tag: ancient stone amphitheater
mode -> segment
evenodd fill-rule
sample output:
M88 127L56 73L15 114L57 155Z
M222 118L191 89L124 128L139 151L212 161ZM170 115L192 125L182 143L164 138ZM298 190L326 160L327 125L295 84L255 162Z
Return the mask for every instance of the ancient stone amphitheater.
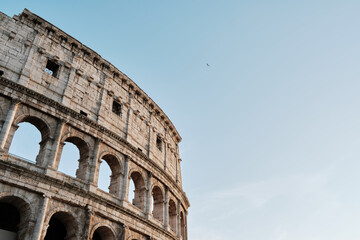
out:
M105 240L122 239L127 240L142 239L187 239L187 217L189 202L182 188L181 171L178 145L181 138L170 120L154 101L129 78L95 52L42 18L25 9L22 13L13 17L0 13L0 230L0 239L52 239L100 239ZM14 138L24 122L33 125L41 133L40 149L34 162L8 153ZM58 171L65 143L72 143L78 148L79 158L75 177ZM103 164L107 164L111 170L108 190L101 190L98 186L99 170ZM133 199L129 199L129 187L132 183L134 187ZM29 137L28 142L35 141Z

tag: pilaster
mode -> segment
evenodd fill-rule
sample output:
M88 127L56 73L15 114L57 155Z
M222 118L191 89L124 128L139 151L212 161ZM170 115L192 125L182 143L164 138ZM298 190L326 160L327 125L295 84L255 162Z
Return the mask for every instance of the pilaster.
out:
M120 194L122 202L127 200L127 193L129 178L128 176L129 166L130 157L128 156L125 157L124 165L124 169L123 180L121 186L121 194Z
M164 228L168 231L170 230L169 221L169 191L168 187L165 187L165 196L164 209L163 214L164 212L164 218L163 216L164 222Z
M41 205L40 210L38 213L38 218L35 225L33 237L34 240L40 240L42 236L41 236L44 231L46 232L46 229L44 229L44 221L48 206L51 196L47 195L48 194L43 194L43 200Z
M151 213L151 188L152 174L149 170L147 173L147 184L146 188L145 203L145 214L148 219Z
M13 99L10 106L8 111L2 128L0 134L0 149L2 150L6 150L5 147L7 139L9 135L12 124L18 108L20 102L17 100L15 100Z

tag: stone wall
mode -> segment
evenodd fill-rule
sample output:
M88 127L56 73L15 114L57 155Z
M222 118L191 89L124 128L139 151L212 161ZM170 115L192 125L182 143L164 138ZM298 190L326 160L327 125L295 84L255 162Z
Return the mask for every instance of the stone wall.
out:
M186 219L189 202L182 189L178 146L181 138L169 119L162 111L134 82L95 52L51 24L25 9L22 14L11 18L0 12L0 186L0 203L13 204L20 212L21 226L17 233L19 239L44 239L49 227L54 219L65 224L67 232L66 239L92 239L100 236L101 239L187 239ZM21 122L27 122L35 126L41 134L40 150L34 163L12 155L8 153L14 135ZM71 142L79 149L80 155L76 178L71 177L57 171L65 142ZM112 172L108 194L97 188L100 162L105 160ZM128 200L129 181L135 182L135 199L131 204Z

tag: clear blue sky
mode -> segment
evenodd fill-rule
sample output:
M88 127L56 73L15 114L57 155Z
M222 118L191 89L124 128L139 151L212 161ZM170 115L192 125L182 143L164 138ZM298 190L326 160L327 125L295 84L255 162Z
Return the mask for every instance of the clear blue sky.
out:
M134 80L168 115L184 139L180 146L182 161L183 186L191 202L188 219L189 240L223 240L227 239L266 240L360 240L360 59L360 1L306 1L259 1L163 0L141 1L26 1L2 0L0 10L10 16L20 13L25 7L52 23L97 52Z

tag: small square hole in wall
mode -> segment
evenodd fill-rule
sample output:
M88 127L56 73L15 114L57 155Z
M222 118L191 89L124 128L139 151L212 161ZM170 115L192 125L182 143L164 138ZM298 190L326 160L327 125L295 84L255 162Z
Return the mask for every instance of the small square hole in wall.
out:
M54 77L57 77L58 76L59 68L60 68L59 64L58 64L52 60L48 59L46 66L44 71Z
M86 116L87 118L88 114L81 110L80 109L80 114Z
M161 151L162 151L162 140L160 136L157 136L156 143L157 148Z
M119 116L121 116L121 104L115 101L113 101L112 110L112 112Z

